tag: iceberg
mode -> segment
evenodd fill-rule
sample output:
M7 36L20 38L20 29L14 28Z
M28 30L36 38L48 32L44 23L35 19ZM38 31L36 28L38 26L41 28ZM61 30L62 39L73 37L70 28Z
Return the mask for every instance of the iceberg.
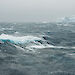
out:
M75 22L75 17L65 17L60 19L56 22L68 23Z

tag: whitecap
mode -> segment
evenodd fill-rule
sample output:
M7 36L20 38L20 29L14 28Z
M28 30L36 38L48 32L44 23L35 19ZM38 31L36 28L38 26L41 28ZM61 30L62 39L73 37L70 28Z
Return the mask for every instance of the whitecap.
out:
M1 34L0 37L0 41L4 42L7 41L11 42L12 43L18 44L19 43L20 44L32 42L36 40L41 40L41 38L34 36L28 36L30 35L26 36L17 36L4 34Z

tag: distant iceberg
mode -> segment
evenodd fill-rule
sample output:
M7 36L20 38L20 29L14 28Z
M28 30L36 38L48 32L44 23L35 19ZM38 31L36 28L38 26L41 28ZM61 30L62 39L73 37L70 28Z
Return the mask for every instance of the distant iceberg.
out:
M75 16L71 17L65 17L57 20L57 22L68 23L75 22Z

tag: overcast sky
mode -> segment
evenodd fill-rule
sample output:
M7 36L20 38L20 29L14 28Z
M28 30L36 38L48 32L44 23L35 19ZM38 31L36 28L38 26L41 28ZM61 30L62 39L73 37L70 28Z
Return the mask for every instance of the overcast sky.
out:
M66 16L70 16L75 15L75 0L0 0L0 21L14 22L18 21L19 23L20 21L23 22L21 21L28 22L33 22L37 21L35 22L42 21L53 21L57 18L63 17Z

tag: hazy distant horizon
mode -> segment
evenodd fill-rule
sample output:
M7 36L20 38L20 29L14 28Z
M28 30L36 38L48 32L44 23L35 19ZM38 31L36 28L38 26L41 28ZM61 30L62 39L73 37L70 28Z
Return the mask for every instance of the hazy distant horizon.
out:
M0 0L0 22L39 22L46 21L50 22L54 21L58 18L61 18L65 16L70 16L75 15L75 1L73 0Z

